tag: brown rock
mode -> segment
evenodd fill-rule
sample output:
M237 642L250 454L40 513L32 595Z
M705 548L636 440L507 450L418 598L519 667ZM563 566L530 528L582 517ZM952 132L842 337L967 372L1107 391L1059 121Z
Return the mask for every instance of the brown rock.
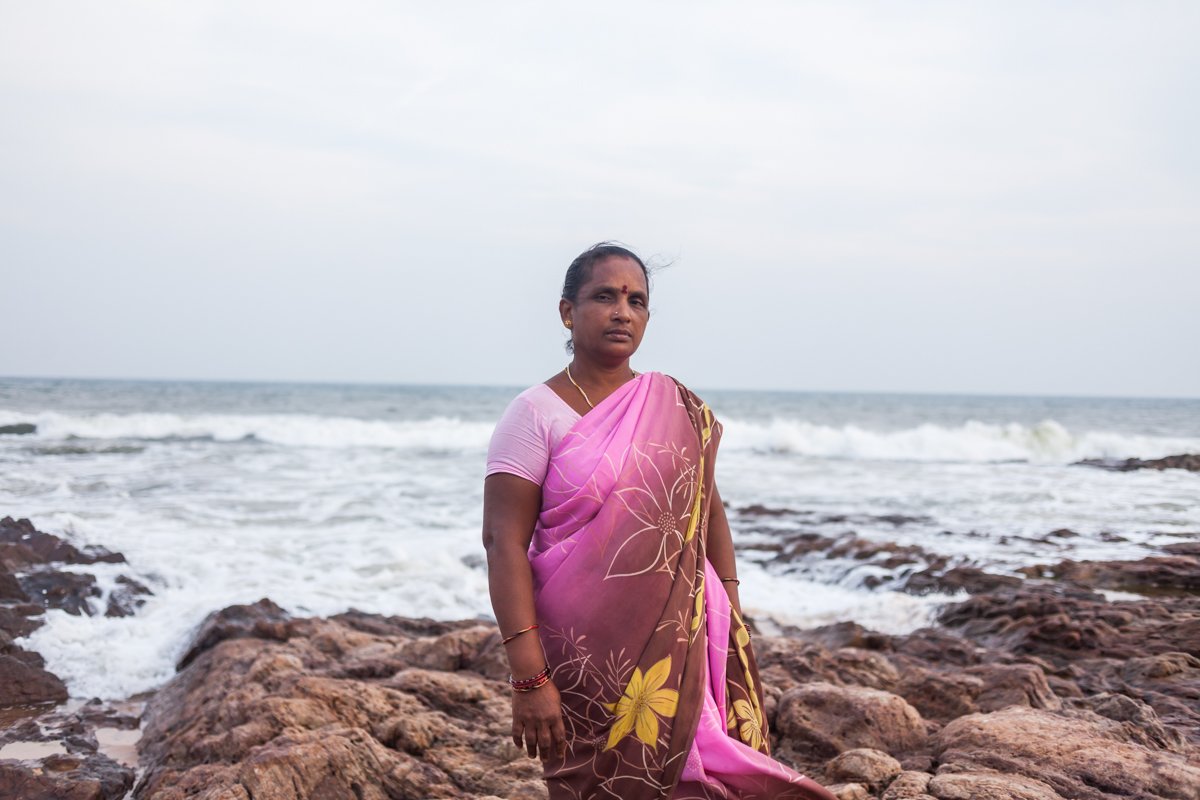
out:
M9 572L0 565L0 602L20 602L25 603L29 602L29 597L21 587L19 581Z
M199 655L222 641L234 638L286 639L287 628L285 624L289 617L286 611L268 599L264 598L253 604L229 606L208 616L195 633L177 665L177 669L184 669Z
M66 701L68 694L65 685L58 677L37 666L32 665L9 654L0 656L0 707Z
M1098 562L1065 560L1054 566L1041 568L1042 574L1088 586L1152 595L1173 592L1192 594L1200 592L1200 556L1194 555L1150 556L1136 561L1104 561Z
M847 621L805 630L785 629L787 634L834 649L849 647L871 650L881 650L890 648L890 637L867 629L857 623Z
M1191 654L1170 652L1124 660L1103 658L1084 659L1070 666L1081 689L1081 699L1086 703L1093 697L1104 697L1111 693L1132 698L1149 706L1168 730L1160 732L1155 724L1145 731L1155 739L1166 735L1170 741L1178 733L1191 738L1194 744L1200 745L1200 660Z
M4 517L0 523L0 562L11 571L37 564L44 564L56 562L74 564L90 564L98 562L121 563L125 561L124 556L101 547L89 546L81 549L56 536L36 530L29 519L15 520L11 517Z
M1186 758L1171 751L1149 748L1133 740L1124 725L1091 712L1079 710L1050 711L1017 707L1011 707L988 714L974 714L952 721L934 737L934 752L942 765L929 790L937 797L984 797L980 783L969 784L975 789L959 789L958 779L937 783L944 773L971 773L992 771L1039 781L1058 794L1065 798L1138 797L1193 798L1200 796L1200 767L1189 764ZM1047 791L1035 783L1021 791ZM999 797L1040 795L995 795Z
M926 791L932 775L924 772L905 770L896 777L887 787L882 796L882 800L925 800L931 796Z
M60 609L76 616L93 614L88 598L100 597L102 593L96 585L96 580L93 575L80 573L62 572L51 569L40 569L21 576L19 580L24 590L33 602L47 609Z
M887 784L902 771L900 763L885 752L867 748L860 748L843 752L833 759L826 767L826 773L833 780L864 784L877 791Z
M815 681L841 682L833 655L825 646L809 640L789 637L766 637L754 639L754 647L759 666L764 675L769 671L775 677L764 684L786 690L800 684Z
M414 627L393 618L369 618L359 612L343 619L290 619L269 601L219 612L201 627L191 660L148 704L141 750L147 768L137 792L140 800L177 800L207 791L203 796L271 800L309 798L546 797L539 762L527 758L509 740L510 704L508 686L472 671L476 665L488 665L499 640L494 627L471 622L429 626L441 634L427 637L404 632Z
M1091 466L1116 471L1130 471L1140 469L1182 469L1190 471L1200 471L1200 454L1183 454L1168 456L1163 458L1144 460L1136 458L1130 458L1123 460L1097 459L1086 459L1075 463L1075 465Z
M917 709L927 719L945 721L979 711L992 711L1011 705L1056 709L1061 707L1061 701L1051 689L1042 667L1030 663L1010 664L987 663L959 669L944 669L933 671L917 664L907 666L895 690Z
M0 761L0 797L24 800L119 800L125 797L133 785L133 771L120 765L100 753L83 757L53 757L42 760L40 767L13 760Z
M1153 708L1148 704L1123 694L1102 693L1074 701L1071 707L1088 709L1101 716L1122 723L1125 733L1130 741L1152 748L1166 749L1185 754L1190 750L1183 735L1176 729L1165 726Z
M287 798L297 800L318 797L376 800L417 797L452 798L465 796L444 773L410 756L388 749L361 729L333 727L315 731L311 730L280 736L258 749L240 765L236 779L251 798Z
M43 609L39 606L31 604L22 604L8 607L0 606L0 631L4 631L12 638L22 638L35 630L42 624L42 620L36 618L44 613Z
M844 647L837 650L832 654L833 668L840 682L844 684L886 690L892 689L900 681L900 674L896 667L881 653L860 648Z
M947 721L967 714L975 713L978 709L974 699L985 691L982 678L951 671L932 671L916 665L906 670L903 678L895 691L918 710L923 717L934 720Z
M951 594L962 590L973 594L981 592L993 591L1000 588L1020 586L1021 579L1011 576L993 574L976 567L962 565L944 571L933 568L927 569L915 573L906 580L903 586L905 592L922 595L935 592Z
M842 783L838 784L833 784L826 787L838 800L870 800L871 796L866 787L858 783Z
M896 753L918 748L926 742L926 728L920 714L901 697L887 692L854 687L840 687L827 683L812 683L793 688L780 698L776 724L789 749L798 754L809 754L829 758L847 750L858 748L871 748Z
M939 773L929 783L929 792L939 800L1063 800L1062 796L1044 782L1015 775L974 771Z
M1130 603L1110 603L1098 594L1066 584L1027 584L1016 590L1006 590L974 596L962 602L946 606L939 614L939 621L952 631L978 645L1009 653L1040 656L1057 666L1094 657L1128 659L1169 652L1200 653L1200 597L1167 597Z
M121 617L130 616L146 602L144 598L154 593L143 584L125 575L120 575L115 579L118 586L110 593L105 612L105 617Z
M992 711L1015 705L1054 710L1061 707L1061 701L1050 689L1044 672L1037 667L1027 664L988 664L966 668L965 675L980 678L983 690L973 699L980 711Z
M893 638L890 643L894 652L910 660L929 665L965 666L979 663L987 651L975 643L938 628L921 628L907 635Z
M739 514L745 516L765 516L774 517L797 514L797 512L788 509L774 508L767 507L760 504L754 504L749 506L743 507L738 509Z

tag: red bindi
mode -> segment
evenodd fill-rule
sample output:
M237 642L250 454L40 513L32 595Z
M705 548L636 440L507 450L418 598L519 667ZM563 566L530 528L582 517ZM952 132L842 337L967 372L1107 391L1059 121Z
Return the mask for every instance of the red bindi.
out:
M621 291L622 291L622 294L628 295L628 288L627 284L623 284Z

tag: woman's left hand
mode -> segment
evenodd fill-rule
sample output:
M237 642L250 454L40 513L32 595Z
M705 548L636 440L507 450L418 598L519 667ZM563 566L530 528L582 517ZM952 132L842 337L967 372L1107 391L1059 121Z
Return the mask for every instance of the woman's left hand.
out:
M562 757L566 754L566 735L562 715L560 693L552 682L548 682L531 692L514 692L512 703L513 718L512 739L518 747L524 746L530 757L540 756L544 760L553 756Z

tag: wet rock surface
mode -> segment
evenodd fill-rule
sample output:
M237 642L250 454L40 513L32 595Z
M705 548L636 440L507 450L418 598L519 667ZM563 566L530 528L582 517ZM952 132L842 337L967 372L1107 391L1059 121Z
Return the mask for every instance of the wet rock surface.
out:
M1191 598L1167 597L1118 603L1073 585L1029 580L1018 588L982 594L943 609L944 626L891 637L847 623L756 640L776 757L830 786L839 797L939 800L954 798L1200 798L1200 658L1194 651L1200 611ZM508 741L509 702L498 632L490 624L401 619L351 612L326 619L293 619L268 600L215 613L198 632L188 663L148 704L142 748L145 771L134 796L162 800L189 797L203 789L214 797L292 798L545 797L538 766Z
M1095 467L1116 471L1131 471L1141 469L1153 469L1157 470L1172 469L1181 469L1195 472L1200 470L1200 454L1181 454L1164 457L1159 459L1150 459L1146 460L1135 458L1121 460L1099 459L1087 459L1074 463L1077 465Z
M847 622L755 638L775 756L829 786L840 797L878 800L1200 798L1200 598L1186 589L1196 580L1196 556L1185 541L1180 551L1132 562L1071 562L1028 570L1025 579L981 573L970 598L941 607L937 625L898 637ZM172 800L194 797L266 800L394 798L545 798L540 765L511 744L506 662L497 631L490 623L388 617L352 611L327 618L296 618L266 599L215 612L194 632L173 678L140 709L93 703L50 711L11 706L1 725L0 748L0 797L125 798ZM134 731L141 723L141 774L105 752L100 731ZM19 580L0 605L8 623L33 624L46 607ZM42 669L40 656L14 648L8 627L0 631L2 655L25 668ZM1111 601L1086 584L1144 587L1141 600ZM865 559L928 556L906 547L874 550ZM859 547L847 540L827 539L819 547Z
M54 535L36 530L30 520L5 517L0 520L0 565L8 571L30 566L55 563L76 564L93 564L98 562L125 563L124 555L96 546L80 548Z
M43 624L44 612L49 609L59 609L74 615L99 613L98 600L103 596L94 575L61 568L66 565L117 564L126 563L123 555L101 547L78 547L57 536L37 530L29 520L4 517L0 522L0 709L10 706L64 701L67 696L66 688L58 677L46 671L41 657L18 646L12 640L27 636ZM119 589L110 594L104 612L111 616L131 614L151 591L128 575L117 578Z
M862 585L871 589L890 589L921 595L932 593L981 592L1020 585L1021 577L993 574L957 559L934 553L918 545L906 545L866 538L852 531L836 536L829 536L809 531L781 531L764 525L753 532L769 534L764 540L743 546L741 550L767 556L766 563L786 564L814 559L824 562L839 561L843 563L842 572L865 570ZM888 524L900 525L905 522L888 519ZM899 518L913 522L918 518Z
M136 762L130 746L128 758L118 761L103 752L96 732L137 729L138 716L111 704L94 701L71 708L67 688L61 679L46 669L43 657L13 642L42 626L48 608L76 615L128 615L143 603L150 590L127 575L117 577L118 588L110 594L104 607L98 602L104 597L94 575L62 568L67 565L123 564L124 556L101 547L78 547L59 537L37 530L29 520L6 517L0 520L0 798L88 800L116 800L125 796L133 786Z
M495 626L486 623L396 619L353 612L326 619L291 619L266 599L250 606L236 606L213 615L201 628L180 672L148 704L141 752L147 769L136 790L137 798L164 800L188 797L201 788L215 797L292 798L388 798L545 797L539 764L512 745L505 661Z
M124 752L106 753L100 737L110 732L136 732L139 722L140 703L133 702L116 705L93 700L69 709L61 707L34 715L34 709L10 708L1 712L0 720L6 724L0 732L0 798L44 799L115 800L125 797L133 787L136 758L131 746Z
M1034 577L1043 576L1072 582L1086 587L1103 588L1149 595L1175 593L1200 595L1200 543L1187 542L1168 545L1165 549L1173 555L1147 557L1137 561L1111 561L1101 562L1065 560L1053 566L1028 567L1024 571Z

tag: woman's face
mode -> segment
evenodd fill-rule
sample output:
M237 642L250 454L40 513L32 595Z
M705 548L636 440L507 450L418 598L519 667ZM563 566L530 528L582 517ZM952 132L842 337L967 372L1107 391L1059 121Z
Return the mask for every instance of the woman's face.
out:
M580 288L575 302L562 300L559 307L565 323L569 321L572 332L575 352L609 362L627 359L636 351L642 339L649 316L647 282L642 269L634 260L614 255L593 265L589 279Z

